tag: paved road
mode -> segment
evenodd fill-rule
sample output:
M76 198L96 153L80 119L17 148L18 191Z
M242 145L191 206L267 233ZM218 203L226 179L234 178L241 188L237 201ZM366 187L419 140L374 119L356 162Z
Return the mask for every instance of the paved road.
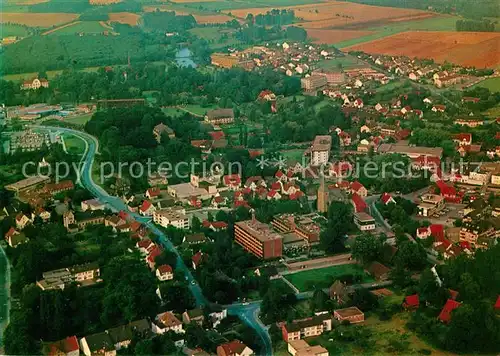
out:
M177 254L176 270L180 271L184 274L190 290L194 297L197 305L201 307L209 305L208 301L205 297L201 288L186 265L173 244L153 223L150 218L146 218L130 211L126 205L120 198L110 195L93 181L92 176L92 166L96 152L98 149L98 142L96 138L83 132L65 128L42 126L41 127L50 130L56 130L77 136L87 142L85 153L82 158L80 170L80 184L90 191L92 194L102 202L107 204L112 210L117 211L123 210L128 212L132 217L146 225L154 233L165 248ZM262 341L262 354L268 355L272 355L272 346L270 337L267 329L258 318L260 307L260 302L248 305L240 304L234 304L228 307L228 312L232 315L236 315L249 326L253 328L260 337Z

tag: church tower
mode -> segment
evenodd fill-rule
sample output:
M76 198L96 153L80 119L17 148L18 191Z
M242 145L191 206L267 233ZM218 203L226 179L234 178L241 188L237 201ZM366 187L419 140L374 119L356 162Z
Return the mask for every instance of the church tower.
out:
M326 189L324 175L321 171L320 174L320 185L317 192L317 208L318 212L326 213L328 211L329 199L329 193L327 187Z

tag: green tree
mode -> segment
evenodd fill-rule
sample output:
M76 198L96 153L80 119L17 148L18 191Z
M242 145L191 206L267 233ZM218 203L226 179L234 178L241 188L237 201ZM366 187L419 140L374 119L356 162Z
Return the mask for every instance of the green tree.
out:
M345 241L352 224L352 214L351 207L345 203L337 202L332 202L328 210L328 219L327 228L320 234L320 241L323 248L329 253L345 251Z
M356 259L360 261L364 264L367 264L374 261L379 259L381 255L382 251L383 243L379 238L374 235L370 234L364 234L356 238L352 247L352 256Z

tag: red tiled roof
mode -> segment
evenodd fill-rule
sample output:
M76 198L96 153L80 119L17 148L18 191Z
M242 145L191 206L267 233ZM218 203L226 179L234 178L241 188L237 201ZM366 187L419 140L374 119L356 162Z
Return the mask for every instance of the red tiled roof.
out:
M357 212L362 212L366 210L368 206L367 205L365 201L363 200L361 196L360 196L356 193L354 193L351 198L351 199L354 204L356 213Z
M499 295L496 302L494 306L495 309L500 309L500 295Z
M275 175L276 178L280 178L284 176L284 173L280 170L278 170Z
M225 137L225 133L222 131L211 131L213 132L209 132L209 134L213 140L219 140L224 138Z
M419 307L419 298L418 294L413 294L415 295L406 296L405 299L404 304L409 307Z
M248 149L249 154L250 158L254 159L255 158L262 155L263 153L263 151L262 150L254 149Z
M437 241L441 241L444 240L444 226L441 224L431 224L429 227L431 234Z
M147 194L151 197L155 197L160 195L160 188L156 187L157 188L150 188L147 190Z
M238 340L233 340L233 341L223 344L220 345L223 349L226 355L233 355L240 354L245 350L246 346L245 344Z
M172 273L173 271L172 267L169 265L165 264L160 266L157 268L159 270L160 274Z
M54 355L59 355L62 353L66 354L79 350L79 346L77 337L75 336L71 336L55 343L50 344L49 349L49 353L47 353L51 356Z
M200 251L193 255L192 258L192 262L196 265L194 266L198 266L201 262L203 255L204 254Z
M234 174L230 175L226 175L223 177L225 186L226 185L237 185L241 184L241 178L239 174Z
M142 212L146 212L152 205L148 200L144 200L142 205L141 205L140 209Z
M211 226L215 228L216 229L224 229L228 227L228 224L226 222L222 221L215 221L211 223Z
M7 238L11 237L18 232L16 231L12 226L6 234L5 233L5 238Z
M235 201L234 203L234 207L236 208L242 206L246 208L250 208L250 206L247 201L243 200L238 200L240 201Z
M159 256L162 252L162 249L157 245L156 244L150 252L147 259L148 259L148 261L153 263L155 262L155 258Z
M387 203L392 197L389 193L385 192L384 192L381 197L381 201L385 204L387 204Z
M129 218L129 214L123 210L120 210L118 214L119 217L124 220L128 220Z
M280 182L274 182L273 184L272 182L271 189L274 190L280 190L281 188L282 187Z
M359 192L360 188L361 189L365 187L360 183L361 182L355 181L351 183L351 189L357 192Z
M452 137L454 140L465 141L469 143L472 142L472 134L470 133L460 133L452 136Z
M448 323L451 319L453 309L454 310L459 307L462 304L452 299L448 299L446 303L440 313L438 317L439 320L445 323Z

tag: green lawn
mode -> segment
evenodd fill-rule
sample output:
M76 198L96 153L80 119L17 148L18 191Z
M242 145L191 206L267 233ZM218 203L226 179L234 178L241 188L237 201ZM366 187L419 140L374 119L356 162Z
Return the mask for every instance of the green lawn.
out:
M23 80L32 79L38 75L38 73L36 72L30 72L32 73L27 72L29 73L11 74L2 76L1 79L9 81L19 81ZM58 75L62 73L63 70L49 70L51 71L46 71L48 79L52 79ZM89 67L81 69L82 71L91 72L95 72L101 67Z
M93 114L85 114L87 115L83 115L74 117L67 117L63 119L64 122L77 125L84 125L91 119L92 115Z
M334 59L328 60L323 60L318 62L317 66L322 69L329 70L338 70L342 68L345 69L358 67L365 66L365 64L357 58L352 56L347 55L344 57L339 57Z
M65 27L51 33L50 35L72 35L76 33L87 33L85 34L94 33L101 33L104 31L110 30L101 26L98 21L82 21L82 22L69 26Z
M194 28L188 31L190 32L198 37L205 39L209 42L210 47L214 49L223 47L228 46L233 46L243 43L232 36L233 31L228 31L227 28L216 26L218 27L200 27ZM227 32L227 38L222 39L222 35Z
M373 281L373 279L364 271L362 267L356 264L347 264L349 265L332 266L324 268L304 271L305 272L299 272L292 274L285 275L285 278L288 280L301 291L313 290L315 287L328 288L339 277L345 275L358 275L362 276L362 283Z
M162 109L163 113L167 116L175 117L179 117L185 114L185 111L180 110L176 108L175 108L167 107L169 108L164 108Z
M473 88L476 87L483 87L488 89L492 92L500 92L500 77L495 77L497 78L489 78L484 80L473 86Z
M85 146L86 148L84 141L78 137L72 135L66 134L63 135L63 136L66 148L68 152L73 154L77 154L79 155L84 153L85 151Z
M455 31L456 29L455 24L459 17L442 15L434 18L412 21L405 21L400 23L396 23L364 29L362 30L373 31L376 33L345 41L334 44L339 48L343 48L370 41L407 31Z
M13 24L2 24L1 26L0 33L0 37L5 38L5 37L14 36L25 37L29 35L29 31L27 27Z
M304 155L304 149L292 149L294 150L290 150L280 151L280 155L281 155L288 161L297 161L301 163Z

